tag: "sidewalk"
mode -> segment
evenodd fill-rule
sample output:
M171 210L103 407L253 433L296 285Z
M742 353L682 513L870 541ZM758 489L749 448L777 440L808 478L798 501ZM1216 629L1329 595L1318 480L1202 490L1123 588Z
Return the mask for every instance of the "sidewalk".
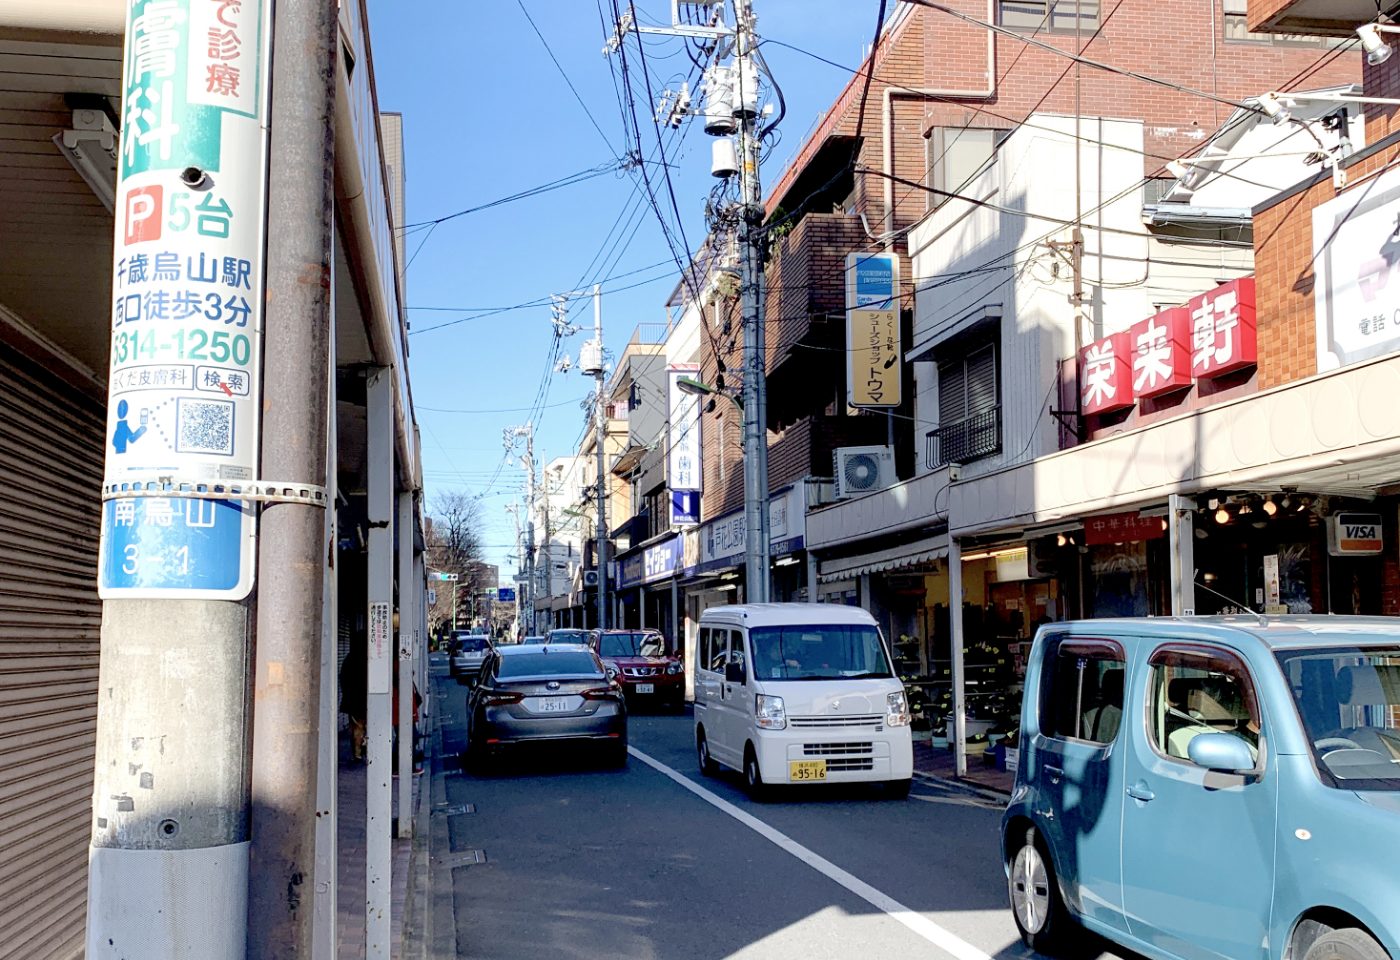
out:
M341 735L338 792L338 960L364 960L366 953L365 913L367 884L366 867L366 766L352 760L349 735L347 730ZM393 933L391 956L397 960L403 956L403 943L407 908L413 839L396 839L392 843L393 855L391 879L391 914ZM415 777L413 792L415 810L422 778ZM397 778L394 793L394 815L398 815Z
M1014 782L1014 773L1000 770L993 766L984 765L981 753L969 753L967 775L961 779L956 776L954 755L951 750L944 748L935 749L926 742L914 742L914 768L916 773L928 775L943 780L956 781L1009 796Z

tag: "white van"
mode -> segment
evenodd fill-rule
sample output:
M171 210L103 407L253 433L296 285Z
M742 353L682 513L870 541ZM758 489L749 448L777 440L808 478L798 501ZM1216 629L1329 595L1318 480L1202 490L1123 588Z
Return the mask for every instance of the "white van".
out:
M762 795L765 785L835 782L884 782L894 796L907 796L912 778L912 742L907 699L875 620L860 608L827 604L783 603L712 607L702 612L695 670L696 748L701 771L709 776L720 764L742 772L751 794Z

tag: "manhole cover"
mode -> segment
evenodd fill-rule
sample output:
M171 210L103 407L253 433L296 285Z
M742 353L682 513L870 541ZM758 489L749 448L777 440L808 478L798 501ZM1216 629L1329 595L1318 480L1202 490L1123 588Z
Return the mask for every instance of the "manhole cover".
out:
M482 864L487 862L485 850L472 849L451 853L439 859L439 863L449 868Z

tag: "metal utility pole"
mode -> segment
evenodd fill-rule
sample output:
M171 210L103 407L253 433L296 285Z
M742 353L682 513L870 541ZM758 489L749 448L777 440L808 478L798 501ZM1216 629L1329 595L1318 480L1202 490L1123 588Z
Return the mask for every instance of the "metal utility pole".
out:
M526 439L526 451L523 461L526 472L525 515L525 535L524 580L519 586L518 601L521 614L520 618L525 634L535 633L535 535L534 512L535 490L534 486L535 468L533 449L533 422L522 428L518 428L516 433L523 433Z
M333 121L338 28L335 10L328 5L276 4L272 82L269 207L277 212L277 229L268 232L261 471L265 477L321 483L326 474L327 394L333 191ZM258 593L251 785L251 849L248 906L248 957L309 957L314 901L309 877L315 860L324 566L325 507L289 502L265 505L260 521L259 566L264 572Z
M597 544L596 555L598 580L597 599L597 617L599 630L608 629L608 583L607 552L608 542L605 456L606 420L605 371L603 361L603 336L601 306L601 285L595 285L593 293L594 311L594 338L597 355L593 372L596 384L595 430L596 440L596 458Z
M746 85L756 85L758 72L753 60L755 18L750 0L736 0L735 71L736 93L733 106L739 121L738 144L741 209L743 228L741 261L742 277L742 323L744 334L744 443L746 550L745 602L766 603L770 598L770 549L768 487L768 457L766 427L766 341L764 299L763 208L760 178L760 146L756 133L758 115L756 90L746 89Z

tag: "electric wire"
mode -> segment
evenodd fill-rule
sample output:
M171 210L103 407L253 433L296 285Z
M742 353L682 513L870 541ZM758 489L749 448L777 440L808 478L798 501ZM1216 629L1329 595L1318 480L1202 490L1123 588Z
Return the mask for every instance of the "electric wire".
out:
M551 60L591 124L608 147L610 151L615 152L614 147L589 107L579 93L572 80L559 61L551 47L528 10L523 0L517 0L517 4Z

